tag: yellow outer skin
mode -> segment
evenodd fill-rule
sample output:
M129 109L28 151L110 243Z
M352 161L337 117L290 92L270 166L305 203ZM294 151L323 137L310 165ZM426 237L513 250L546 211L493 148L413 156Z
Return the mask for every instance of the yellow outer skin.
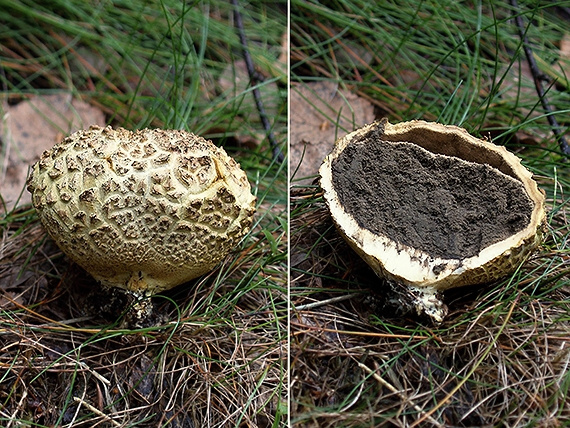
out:
M522 166L519 159L504 148L474 137L462 128L423 121L411 121L392 125L385 120L367 125L339 139L333 150L325 159L320 169L321 185L333 219L340 233L350 245L372 268L379 276L410 287L425 294L426 299L431 299L435 292L457 287L491 282L512 273L540 242L545 217L544 204L544 192L539 189L530 172ZM354 139L369 133L374 130L384 141L403 142L412 142L431 152L456 157L470 162L485 163L521 182L534 205L529 225L518 233L485 248L476 256L460 260L435 258L424 252L395 242L384 236L380 236L359 227L354 218L344 210L333 187L331 168L332 162ZM434 267L445 265L444 270L436 269L434 274Z
M41 159L34 165L28 180L28 189L32 194L32 202L44 227L62 251L104 285L119 287L141 294L153 294L191 280L213 269L247 233L252 223L256 199L253 195L246 175L236 162L211 142L185 131L149 129L132 132L122 128L92 126L71 135L42 155Z

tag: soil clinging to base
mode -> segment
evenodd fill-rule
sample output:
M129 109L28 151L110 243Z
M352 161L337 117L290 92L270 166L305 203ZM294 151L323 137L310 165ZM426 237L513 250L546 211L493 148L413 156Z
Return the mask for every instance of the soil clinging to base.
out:
M355 218L360 227L385 236L396 242L421 250L433 256L448 259L463 259L475 256L483 249L520 231L528 225L534 207L521 182L487 165L465 161L458 158L432 153L415 144L408 142L387 142L371 136L349 145L332 163L333 186L344 209Z

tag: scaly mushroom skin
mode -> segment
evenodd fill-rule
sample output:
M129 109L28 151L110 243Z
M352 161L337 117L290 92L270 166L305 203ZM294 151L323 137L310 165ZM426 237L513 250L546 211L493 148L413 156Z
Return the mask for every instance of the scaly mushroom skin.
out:
M491 282L512 273L517 267L539 244L544 223L544 193L539 189L530 172L522 166L519 159L503 147L475 138L459 127L421 121L412 121L392 125L385 120L367 125L339 139L332 151L325 159L319 170L324 197L339 232L356 252L368 263L378 276L387 280L395 287L405 290L418 311L426 314L437 322L442 321L446 313L446 309L438 296L438 292L457 287ZM334 188L333 163L347 148L359 144L365 144L369 136L397 144L414 143L434 156L439 155L457 158L457 162L476 165L488 165L507 177L520 183L533 205L528 224L516 233L500 241L481 249L477 255L452 258L442 258L392 240L384 234L377 234L359 225L359 221L350 214L339 198L339 189Z
M248 231L252 224L256 198L252 194L246 175L237 163L213 143L188 132L177 130L146 129L133 132L120 128L91 126L88 130L77 131L45 153L34 166L28 181L28 189L32 194L32 202L44 227L62 251L104 285L123 288L140 295L150 295L186 282L211 270L223 259Z

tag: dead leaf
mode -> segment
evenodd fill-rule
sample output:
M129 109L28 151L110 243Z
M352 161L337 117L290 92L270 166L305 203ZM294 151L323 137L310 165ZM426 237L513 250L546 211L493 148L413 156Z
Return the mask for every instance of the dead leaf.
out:
M277 60L277 62L282 68L283 74L284 72L285 74L288 63L289 55L288 45L289 47L289 33L290 32L286 31L282 34L281 41L281 52Z
M105 118L102 111L78 99L74 99L70 93L59 94L36 96L12 106L8 105L6 98L2 99L0 107L2 119L0 123L1 154L0 175L0 193L9 211L16 205L23 205L30 202L29 193L24 189L29 167L35 163L43 152L62 140L64 136L93 124L105 126ZM0 213L4 210L0 205Z
M244 60L239 60L232 64L228 65L221 75L218 81L219 88L225 94L225 98L234 102L239 105L240 115L247 116L247 122L258 123L261 121L254 97L253 93L251 90L250 80ZM259 83L259 89L260 97L267 115L270 118L276 117L279 113L282 103L280 92L277 83L273 81L268 81ZM242 134L236 135L236 139L242 144L246 146L251 146L252 140L252 135ZM256 139L256 144L265 139L265 134L255 132L252 128L252 132Z
M13 310L20 306L24 304L22 296L16 294L12 292L5 292L2 294L0 294L0 309L8 310L9 309Z
M570 33L565 33L562 38L560 42L560 57L566 60L570 60Z
M519 57L519 63L512 66L504 66L497 75L496 84L501 84L501 93L500 100L505 103L515 105L519 103L519 99L536 99L536 90L530 67L524 55ZM529 114L530 112L527 108L519 105L518 107L521 114ZM535 110L533 115L538 115L541 111Z
M336 83L328 81L323 81L300 85L292 85L290 101L290 139L291 173L294 177L294 184L309 184L317 173L324 158L331 151L336 139L357 128L375 120L373 105L366 100L352 93L339 89Z
M232 64L227 66L220 76L218 83L222 91L226 93L228 99L243 97L243 100L238 100L241 103L240 110L248 114L252 112L257 112L257 108L255 102L251 89L250 80L245 63L242 59ZM261 98L266 112L269 117L274 117L278 112L281 102L278 85L274 82L262 82L258 84ZM258 113L255 120L260 121Z
M557 85L561 85L566 91L569 87L568 82L568 76L570 73L570 33L565 33L562 38L560 42L560 55L558 63L560 70L555 74L554 78L556 79Z

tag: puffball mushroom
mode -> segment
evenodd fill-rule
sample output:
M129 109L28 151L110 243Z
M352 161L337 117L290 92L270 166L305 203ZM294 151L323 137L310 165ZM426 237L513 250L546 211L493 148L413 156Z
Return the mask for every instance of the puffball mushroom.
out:
M42 155L40 160L34 165L28 180L28 189L32 195L32 202L44 227L63 252L105 286L119 287L141 295L150 295L186 282L211 270L231 251L251 227L256 202L245 173L235 161L213 143L191 133L179 130L146 129L133 132L120 128L91 126L88 130L81 130L69 136Z
M412 121L392 125L385 120L367 125L339 139L319 170L324 197L339 232L376 273L396 288L404 291L417 311L426 314L439 323L447 312L438 294L447 289L490 282L511 274L539 244L544 223L544 192L540 191L530 172L522 166L519 159L504 148L474 137L462 128L421 121Z

